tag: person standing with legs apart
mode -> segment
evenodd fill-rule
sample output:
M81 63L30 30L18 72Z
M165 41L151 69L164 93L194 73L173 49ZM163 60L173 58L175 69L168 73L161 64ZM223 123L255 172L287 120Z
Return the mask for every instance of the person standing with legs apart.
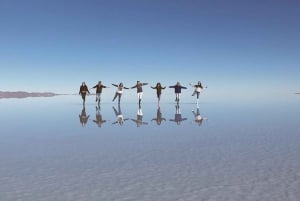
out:
M169 88L174 88L175 96L176 96L175 100L177 103L178 105L179 103L181 91L181 89L188 89L185 87L180 85L180 82L177 82L176 85L172 86L169 86Z
M149 84L147 83L142 83L139 81L137 81L137 84L135 86L131 87L131 89L136 88L137 88L137 94L139 102L139 106L141 104L142 94L143 96L143 91L142 86Z
M192 96L197 95L197 106L199 103L199 97L200 93L204 87L203 88L202 84L199 80L198 83L195 85L194 85L190 83L191 86L195 87L195 89L192 95ZM208 86L205 87L206 89L207 87Z
M118 96L118 104L120 104L121 97L123 93L123 89L130 89L126 87L125 88L122 82L118 85L114 84L111 84L116 87L117 87L117 90L114 97L112 101L114 101Z
M98 84L91 88L96 88L96 103L97 101L99 105L101 101L101 95L103 87L104 88L110 88L105 86L104 86L100 80L98 83Z
M158 105L159 107L161 93L163 88L164 89L167 87L162 87L160 82L158 82L155 87L153 87L151 86L152 89L156 89L158 101Z
M86 82L82 82L82 85L80 86L79 95L81 95L82 96L83 104L85 104L85 98L87 93L89 93L90 95L90 93L86 84L84 83Z

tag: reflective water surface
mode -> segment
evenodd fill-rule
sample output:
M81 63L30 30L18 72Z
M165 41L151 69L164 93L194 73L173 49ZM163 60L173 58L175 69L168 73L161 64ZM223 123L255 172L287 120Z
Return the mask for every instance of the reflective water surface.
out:
M298 200L300 196L300 129L299 122L300 106L298 100L290 103L263 103L259 104L225 103L200 103L198 108L195 103L161 103L159 108L156 103L143 103L140 107L133 103L103 103L99 106L90 100L83 106L79 96L59 96L50 98L0 99L0 120L1 124L0 141L0 200L10 201L21 200L56 200L95 200L122 201L128 200L145 201L162 200L167 201L182 200L186 201L205 200L279 200Z

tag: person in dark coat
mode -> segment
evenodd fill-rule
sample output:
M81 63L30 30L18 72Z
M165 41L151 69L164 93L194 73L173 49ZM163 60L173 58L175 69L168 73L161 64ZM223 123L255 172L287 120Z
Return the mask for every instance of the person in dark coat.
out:
M185 87L180 85L180 82L177 82L176 85L172 86L169 86L169 88L174 88L174 90L176 98L175 100L177 103L178 105L179 101L181 92L181 89L188 89Z
M167 87L162 87L160 82L158 82L155 87L153 87L151 86L152 89L156 89L157 96L158 100L158 106L159 104L162 90L166 88Z
M89 93L90 95L90 93L86 84L84 83L86 82L82 82L82 85L80 86L79 95L81 95L82 96L83 104L85 104L85 98L87 93Z
M131 86L131 89L136 88L137 88L137 93L139 104L140 106L141 103L143 92L142 86L149 84L147 83L143 83L139 81L137 81L136 86L135 84L132 88Z
M81 113L79 116L80 122L82 126L82 127L86 127L85 126L87 123L90 116L91 115L87 115L85 110L85 106L83 106Z
M98 104L99 104L101 100L101 95L103 87L104 88L108 88L108 87L103 85L101 81L99 81L98 84L91 88L96 88L96 102L98 102Z

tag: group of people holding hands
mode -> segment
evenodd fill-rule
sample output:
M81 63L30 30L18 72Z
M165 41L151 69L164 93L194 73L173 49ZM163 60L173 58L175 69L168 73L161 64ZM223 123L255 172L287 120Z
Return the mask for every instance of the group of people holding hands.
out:
M117 87L114 97L112 100L113 102L118 96L118 103L120 104L122 94L124 89L131 89L126 87L125 87L122 82L117 85L118 84L111 84L115 87ZM133 86L130 88L132 89L136 88L137 90L138 103L141 104L141 102L143 94L143 86L148 85L148 83L143 83L139 81L137 81L137 83ZM96 85L89 89L96 89L96 103L97 101L99 105L101 101L102 88L110 88L104 85L103 85L101 81L99 81ZM170 88L174 88L175 96L175 100L178 104L179 103L181 91L181 89L187 89L187 87L182 86L178 81L175 85L171 86L168 87ZM199 80L197 84L189 84L195 88L195 89L192 95L192 96L197 95L197 103L198 105L199 97L200 93L204 87L203 87L201 82ZM85 98L88 92L90 94L89 90L85 82L82 82L82 84L80 87L79 94L81 95L83 102L84 105L85 103ZM161 95L162 94L162 90L166 88L162 86L160 82L158 82L155 87L150 86L152 89L156 89L157 96L158 100L158 104L159 104Z

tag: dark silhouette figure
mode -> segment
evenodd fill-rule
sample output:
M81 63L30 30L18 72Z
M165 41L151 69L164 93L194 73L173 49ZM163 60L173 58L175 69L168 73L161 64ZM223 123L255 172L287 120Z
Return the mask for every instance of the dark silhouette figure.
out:
M149 84L147 83L142 83L139 81L137 81L136 86L135 84L132 88L131 86L131 89L136 88L137 88L137 93L139 104L140 106L141 103L143 92L142 86Z
M157 114L156 118L154 118L150 121L156 121L157 125L161 125L162 121L166 121L166 119L162 117L162 114L160 110L160 107L158 107L157 110Z
M88 114L88 117L85 110L85 106L83 106L81 113L79 116L80 122L82 126L82 127L86 127L85 126L87 123L90 116Z
M187 120L187 118L182 118L182 115L181 114L179 105L178 104L175 106L176 110L174 119L171 119L169 120L177 123L177 125L180 125L181 122Z
M84 83L86 82L82 82L82 85L80 86L79 95L81 95L82 96L83 104L85 104L85 98L87 93L89 93L90 95L90 93L86 84Z
M108 87L103 85L101 81L99 81L98 84L91 88L96 88L96 102L98 102L98 106L100 104L101 100L102 89L105 88L110 88Z
M122 82L118 85L114 84L111 84L116 87L117 87L117 90L114 97L112 101L114 101L118 96L118 104L120 104L122 93L123 95L123 89L130 89L126 87L125 88Z
M148 124L147 122L143 122L143 114L141 106L139 105L137 113L137 118L135 119L130 119L133 121L137 124L137 127L139 127L143 125L147 125Z
M111 124L117 124L118 122L121 127L127 119L128 120L129 118L124 119L123 114L122 115L120 104L118 105L118 109L117 111L115 107L113 107L113 109L117 118L117 121L116 121Z
M158 82L155 87L153 87L151 86L152 89L156 89L157 96L158 100L158 106L159 108L160 99L162 91L162 90L166 88L167 87L162 87L160 82Z
M174 88L175 96L176 97L175 100L178 105L179 103L181 91L181 89L188 89L185 87L180 85L180 82L177 82L176 85L172 86L169 86L169 88Z
M103 123L107 122L105 119L104 121L100 112L101 109L99 105L99 108L97 105L96 110L96 119L92 121L97 124L99 128L101 127Z

